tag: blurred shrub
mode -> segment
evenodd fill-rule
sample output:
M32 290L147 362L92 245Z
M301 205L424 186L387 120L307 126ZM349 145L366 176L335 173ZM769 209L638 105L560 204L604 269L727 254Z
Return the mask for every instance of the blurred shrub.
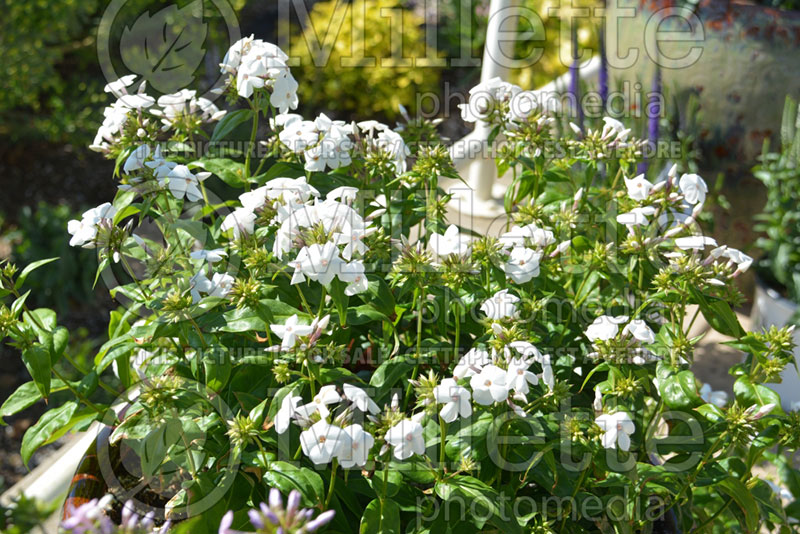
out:
M563 61L572 57L572 47L569 34L562 35L561 21L558 15L558 9L566 9L563 2L552 0L524 0L523 6L537 15L541 20L543 28L535 28L528 16L519 19L517 32L521 35L529 35L528 39L520 39L517 43L516 52L518 58L528 57L534 47L544 49L541 58L534 64L525 68L515 69L512 73L512 81L524 89L533 89L543 86L568 71L571 61ZM579 49L586 50L586 61L593 54L598 54L598 28L602 22L601 18L586 17L577 18L577 34ZM603 5L597 0L572 0L573 8L591 8Z
M108 102L102 88L106 83L98 62L96 42L98 25L109 0L0 0L0 71L4 73L3 88L0 92L0 135L14 140L35 138L55 142L66 142L74 144L89 144L102 117L101 110ZM116 18L122 22L112 25L111 45L117 41L126 24L131 23L141 14L160 10L169 4L155 0L128 0L124 6L124 15ZM227 35L220 35L218 21L209 27L208 43L227 43ZM204 0L204 12L210 18L215 11L212 0ZM238 12L246 0L232 0L232 8ZM117 62L115 46L111 46L112 61ZM127 74L121 62L118 69L120 75ZM184 5L192 0L176 0L175 4Z
M70 206L41 203L34 209L28 206L23 207L17 222L17 226L7 231L3 237L12 244L11 259L19 265L25 265L37 260L52 257L61 257L57 263L33 272L28 278L27 286L31 291L29 306L54 308L59 314L66 314L76 305L82 307L93 303L94 299L93 285L94 279L94 271L85 267L85 250L68 246L69 236L66 230L68 220L75 218L76 213Z
M547 83L567 72L571 61L564 62L561 58L572 58L570 35L561 36L561 22L557 13L564 3L552 0L523 0L523 16L518 19L518 39L515 52L516 59L528 57L534 47L543 49L541 58L531 65L513 70L510 81L526 89L534 89ZM438 34L440 47L450 58L466 56L467 51L474 57L482 57L489 14L489 0L440 0L438 7ZM598 53L598 29L603 20L594 17L578 18L578 42L581 49L590 49L594 54ZM589 8L602 6L602 2L597 0L573 0L573 8ZM542 22L540 27L536 17Z
M781 149L777 152L768 152L766 143L759 165L754 168L754 175L766 186L767 200L764 210L757 218L759 222L756 229L766 234L757 241L757 245L763 252L758 265L760 274L768 284L779 290L788 298L800 304L800 107L794 99L787 96L781 128Z
M414 59L426 57L425 31L422 27L423 17L405 8L399 0L356 0L351 4L337 9L337 0L328 0L315 4L301 36L294 36L291 56L300 59L300 67L293 67L293 72L300 83L300 104L303 114L310 114L328 110L339 112L338 119L345 113L355 117L363 117L378 114L391 118L397 115L399 103L414 109L417 92L438 91L439 68L414 66ZM351 66L347 62L362 57L361 66ZM427 53L435 58L436 50Z
M92 111L101 106L103 81L86 76L86 71L97 70L97 60L94 48L94 21L101 7L100 0L33 0L22 2L14 0L1 0L3 15L0 19L0 66L4 75L3 89L0 93L0 134L8 135L13 139L34 135L57 141L70 140L76 135L85 139L95 127Z

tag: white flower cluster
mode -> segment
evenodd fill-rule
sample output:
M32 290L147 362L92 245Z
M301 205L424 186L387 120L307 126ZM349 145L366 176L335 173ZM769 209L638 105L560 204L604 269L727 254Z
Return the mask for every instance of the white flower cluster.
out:
M123 165L123 171L127 174L137 174L141 171L152 176L157 182L160 189L168 189L176 199L185 199L192 202L196 202L203 199L201 183L211 176L211 172L203 172L193 173L188 166L176 163L165 159L162 154L160 145L153 151L149 145L140 145L132 152ZM145 182L145 175L129 177L128 184L139 184ZM134 186L128 185L121 185L120 189L127 190Z
M275 349L287 351L296 347L298 341L303 341L300 346L301 350L313 344L322 334L327 329L330 319L329 315L319 318L315 317L309 325L300 324L298 315L296 313L288 318L284 324L274 324L270 325L270 330L278 336L282 341L281 345Z
M514 401L525 404L531 385L538 385L541 380L550 390L556 385L550 355L543 355L532 343L525 341L513 341L504 346L502 358L496 351L490 351L480 348L472 348L460 360L453 370L453 380L470 379L471 399L480 405L485 406L506 402L518 415L524 415L524 411ZM535 362L543 370L538 375L529 369ZM463 389L458 398L470 398L469 390ZM501 336L502 329L495 323L493 329L496 335ZM465 417L470 414L459 411L459 415ZM446 420L445 408L440 415Z
M357 410L363 413L378 414L380 409L364 390L351 384L344 384L342 396L334 385L323 386L310 402L304 404L301 396L287 395L283 400L280 408L274 419L275 429L280 435L288 430L290 423L294 422L305 429L300 436L301 447L305 455L316 464L327 464L335 458L343 468L363 467L369 458L369 453L375 442L374 437L358 423L348 424L348 411ZM343 401L348 401L348 409L335 419L338 424L332 424L329 420L332 414L331 408Z
M286 113L291 109L296 109L298 105L298 99L297 94L298 84L292 75L287 64L288 56L276 45L257 39L252 36L241 39L231 46L220 65L222 73L231 74L236 83L236 88L238 95L244 98L250 98L257 89L270 89L270 104L281 113Z
M407 169L407 159L410 155L410 151L400 134L392 130L386 125L377 121L371 120L356 123L360 133L360 137L365 144L367 151L371 151L380 152L386 155L392 160L395 171L398 175L405 173Z
M352 124L347 124L343 121L330 119L326 114L322 113L313 121L303 119L300 115L294 114L281 115L274 121L274 125L282 128L279 137L280 141L294 153L303 155L305 159L305 171L323 171L327 168L336 169L349 166L352 160L351 155L354 145L351 137L354 131Z
M521 284L529 281L533 278L538 276L540 271L540 261L544 255L543 250L556 242L553 232L547 229L540 228L533 224L522 227L515 226L508 232L503 234L499 240L504 249L508 251L508 257L503 269L510 278L516 283Z
M111 224L117 211L115 207L110 203L106 202L83 213L81 220L72 220L68 221L68 231L72 236L69 243L70 246L76 246L86 248L96 248L95 238L97 237L98 229L101 224Z
M195 116L202 122L211 122L219 120L225 115L227 111L220 111L212 101L203 97L196 97L196 91L184 89L172 94L163 95L156 100L145 93L146 85L144 81L140 83L136 93L129 93L127 89L135 84L136 75L127 75L105 86L104 91L118 97L116 101L104 109L104 119L96 134L95 138L89 148L95 152L107 153L121 139L125 127L132 116L131 112L136 111L135 119L137 123L136 134L139 138L147 136L145 129L154 120L160 119L163 125L160 130L167 132L180 117Z
M131 111L147 109L155 104L155 100L144 92L146 87L144 81L139 85L138 92L133 94L128 93L127 88L131 86L136 78L136 75L128 75L106 85L103 91L114 94L117 98L114 103L104 109L104 119L96 134L95 138L89 148L98 152L108 152L111 146L118 142Z
M591 342L617 340L624 341L628 339L632 341L630 347L633 352L632 363L640 365L656 359L655 355L640 346L644 344L655 344L655 334L643 319L631 319L625 315L613 316L603 315L596 318L587 328L584 334ZM588 357L596 357L597 353L590 353ZM625 326L620 333L620 324Z
M355 138L362 142L365 153L376 152L383 154L390 159L397 174L404 174L407 169L407 161L410 151L400 134L392 130L386 125L377 121L365 121L355 124L332 119L323 113L313 120L304 120L302 116L295 114L280 114L272 123L273 128L280 128L279 139L290 151L303 156L305 170L313 172L350 166L352 159L352 152L356 147Z
M158 98L157 103L161 109L155 109L151 111L154 115L162 117L163 130L167 131L178 118L188 115L197 116L203 122L212 122L220 120L227 112L223 110L221 112L214 103L205 97L196 97L196 91L192 90L184 89L175 93L164 95Z
M664 255L671 258L684 256L682 251L702 251L707 247L714 247L704 265L720 260L726 260L734 278L749 269L753 262L753 258L736 249L723 245L719 247L715 239L702 235L677 236L687 231L693 225L705 202L708 188L703 178L696 174L683 174L678 180L675 165L668 172L666 178L656 184L651 183L642 174L625 181L628 197L640 204L628 212L618 215L616 219L618 223L625 225L632 236L636 234L636 227L644 227L650 225L650 217L657 216L658 227L666 230L663 235L655 238L645 238L644 244L654 245L673 238L678 251L669 252ZM669 193L667 199L674 207L665 211L661 202L655 203L652 195L664 189ZM709 283L720 286L726 285L724 281L712 278ZM670 191L677 185L678 191Z
M541 101L547 95L540 95L530 91L523 91L519 86L503 81L499 76L470 88L468 103L459 104L462 119L467 122L483 121L493 125L504 125L514 130L516 122L527 121L533 113L539 110L553 111L555 102L549 99L545 102ZM553 117L542 115L537 118L538 125L543 127L551 125L554 121Z
M291 283L295 285L309 279L328 287L335 277L347 284L345 292L348 296L367 291L368 285L364 263L360 258L368 251L364 239L376 230L351 205L358 192L357 188L343 186L332 190L323 202L319 200L319 192L307 183L304 177L294 178L277 178L255 190L239 196L242 206L236 209L224 219L220 228L224 232L232 230L235 238L254 233L257 213L269 205L277 212L271 223L277 227L273 251L278 260L290 253L297 253L287 264L294 268ZM306 244L309 232L314 232L323 230L326 241Z

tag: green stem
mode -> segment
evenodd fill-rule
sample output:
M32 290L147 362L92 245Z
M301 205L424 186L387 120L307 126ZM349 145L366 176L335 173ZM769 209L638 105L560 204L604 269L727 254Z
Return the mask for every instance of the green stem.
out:
M575 503L575 498L589 471L590 471L590 467L582 471L579 479L573 490L572 495L570 499L570 503ZM569 518L571 514L567 512L565 514L558 532L565 532L565 527L567 519Z
M702 469L716 450L722 439L726 436L726 432L722 432L710 449L706 452L695 470L687 479L687 480L676 495L673 502L677 503L685 492L694 482Z
M251 157L258 129L259 111L257 105L251 103L251 107L253 110L254 114L249 143L247 147L247 150L244 168L246 183L246 187L249 192L250 186L249 179L251 175L250 171Z
M328 510L330 505L331 500L333 495L337 478L336 473L338 466L338 462L337 458L333 458L332 463L331 473L331 477L329 486L324 505L324 510Z
M712 522L726 509L733 499L730 496L717 511L711 516L703 522L700 525L693 529L693 532L700 532L704 527Z
M325 286L322 286L322 291L320 301L319 309L317 315L318 319L322 317L322 312L324 311L325 301L327 294L327 290Z
M619 166L617 172L610 188L612 191L615 190L617 184L619 179L622 174L622 166Z
M66 378L54 367L52 371L56 377L60 379L65 385L78 399L100 415L104 415L105 411L91 401L70 384Z
M380 499L380 512L379 523L378 527L377 532L382 532L382 525L384 506L385 501L388 488L388 465L384 462L383 469L383 485L381 494Z
M307 313L311 313L311 307L309 306L303 293L299 286L300 285L295 285L296 288L300 298L303 304L304 310Z
M461 316L460 311L460 305L457 299L454 304L455 304L455 335L453 344L454 350L454 361L458 362L460 358L460 346L459 342L460 338Z
M445 441L447 429L447 423L440 417L440 457L439 459L441 472L443 476L445 472L446 454L445 445Z
M410 381L408 383L405 394L404 400L403 411L407 409L410 397L412 386L411 382L415 380L419 373L421 354L422 326L423 305L425 298L425 287L415 289L417 301L417 325L416 332L417 336L416 341L415 364Z
M312 397L316 395L315 384L316 379L310 364L306 359L305 363L307 370L308 368L309 376L309 383L311 391Z
M198 324L196 322L192 317L189 317L189 320L194 328L200 339L204 349L205 349L209 348L204 338L204 335Z
M88 370L87 372L83 367L78 365L71 356L70 357L65 350L64 356L71 365L79 372L84 375L90 374ZM118 392L103 382L102 381L98 381L99 386L115 396L116 396L120 393Z

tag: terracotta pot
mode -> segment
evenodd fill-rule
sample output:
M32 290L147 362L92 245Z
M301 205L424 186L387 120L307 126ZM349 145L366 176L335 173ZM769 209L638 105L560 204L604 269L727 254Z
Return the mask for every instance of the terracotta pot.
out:
M72 479L62 511L62 520L70 517L76 508L93 499L100 499L109 492L115 497L108 515L117 525L121 520L122 504L133 496L136 503L143 503L152 508L147 510L135 510L143 515L152 510L156 512L155 521L161 524L164 520L163 513L167 500L160 495L150 490L150 486L141 484L141 478L131 474L126 468L140 463L139 458L130 449L120 450L119 444L110 444L108 440L113 430L110 426L103 425L95 440L89 447L80 462ZM113 479L113 487L109 487L107 479Z
M624 81L630 84L641 83L645 94L650 91L655 59L665 66L664 57L672 59L671 68L662 68L663 87L669 98L685 104L691 94L697 95L700 111L697 117L701 144L709 168L738 172L750 168L761 151L765 138L777 141L786 94L800 95L800 12L780 10L742 3L736 0L702 0L695 9L694 27L690 28L688 8L674 8L675 0L607 0L607 46L610 56L624 57L628 51L638 51L638 59L630 65L610 65L611 88ZM646 43L645 32L647 27L651 30L681 32L682 41L661 41L661 47L653 47L653 39ZM688 55L689 59L682 62L676 60Z

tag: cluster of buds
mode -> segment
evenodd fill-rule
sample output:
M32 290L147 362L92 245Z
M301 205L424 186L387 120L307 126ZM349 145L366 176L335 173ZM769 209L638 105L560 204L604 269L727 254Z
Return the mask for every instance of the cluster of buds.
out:
M268 503L261 503L258 508L249 510L248 514L250 522L258 534L304 534L314 532L331 521L335 514L335 510L328 510L314 518L315 510L307 508L301 509L301 494L296 490L292 490L289 495L285 507L280 492L274 488L270 491ZM240 534L240 531L232 529L234 518L233 510L224 515L219 527L219 534Z

